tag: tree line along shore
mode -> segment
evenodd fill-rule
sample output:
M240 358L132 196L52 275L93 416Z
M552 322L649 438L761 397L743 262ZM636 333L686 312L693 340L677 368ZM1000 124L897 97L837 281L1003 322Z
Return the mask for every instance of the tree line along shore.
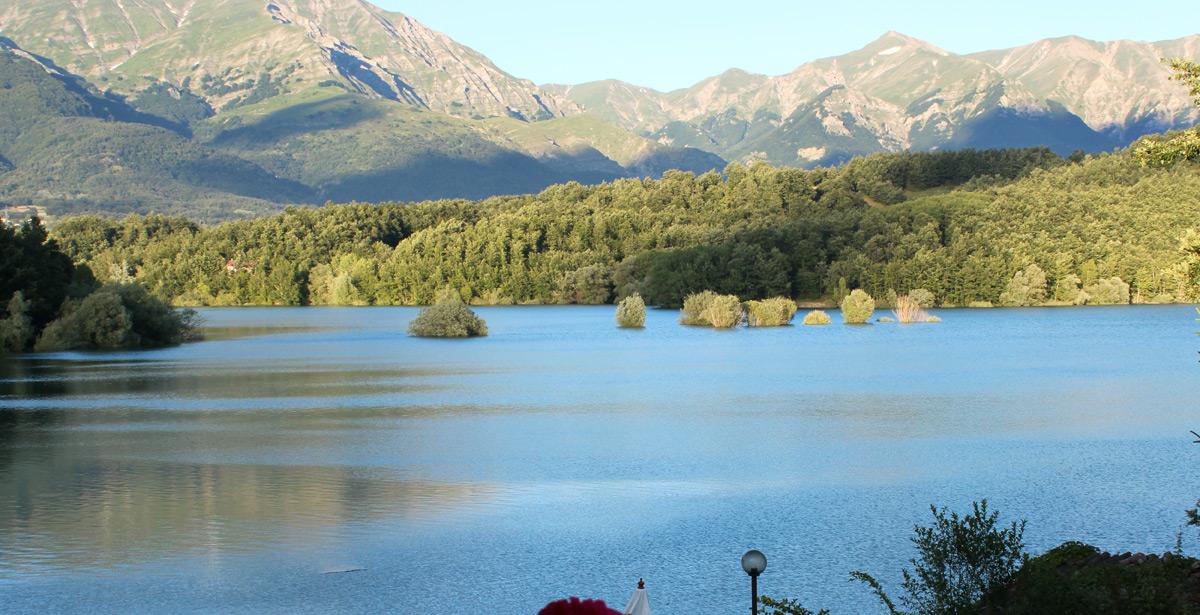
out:
M430 305L445 288L455 289L469 304L605 304L639 293L650 306L681 307L686 296L707 290L750 300L780 297L838 305L852 289L861 288L885 305L918 288L933 293L937 307L960 306L1195 302L1200 183L1195 161L1147 164L1131 151L1063 159L1044 149L872 155L838 168L814 170L733 165L722 174L669 173L660 180L624 180L593 186L562 184L535 195L407 204L354 204L292 209L277 215L204 227L181 218L152 215L116 219L88 216L56 220L52 237L73 262L87 266L101 282L137 281L157 298L181 306L272 305Z
M1 277L0 302L16 311L30 310L32 333L17 336L29 348L45 327L81 306L129 325L119 337L127 347L187 336L135 334L131 305L214 306L263 305L429 305L446 291L473 305L617 303L636 294L648 307L685 308L686 298L708 292L725 304L749 302L734 320L751 324L776 319L785 302L839 306L858 289L883 308L897 308L903 298L916 298L919 308L1195 302L1200 288L1200 166L1194 158L1148 159L1142 143L1126 151L1062 158L1045 149L995 150L871 155L835 169L806 170L733 164L722 173L669 173L661 179L624 180L592 186L565 183L535 195L399 204L353 204L291 209L274 216L202 226L185 219L152 214L118 219L90 215L56 220L49 234L36 222L7 230L1 239L8 269L26 271ZM19 290L30 308L11 302ZM103 302L85 297L106 288ZM1190 133L1153 143L1191 139ZM116 292L132 284L141 290Z

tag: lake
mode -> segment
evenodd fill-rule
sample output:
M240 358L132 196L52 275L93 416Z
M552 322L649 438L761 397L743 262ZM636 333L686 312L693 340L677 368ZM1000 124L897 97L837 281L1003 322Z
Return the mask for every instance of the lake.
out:
M620 610L643 576L656 614L745 613L750 585L738 558L751 547L770 558L759 591L844 613L880 612L868 589L847 579L849 570L868 569L897 594L900 569L912 555L911 526L928 520L931 503L962 511L983 497L1008 520L1028 519L1026 542L1035 554L1073 538L1115 551L1169 551L1200 491L1195 471L1200 453L1187 430L1200 427L1200 340L1193 307L1133 307L940 311L944 324L807 327L726 331L680 327L675 312L651 311L645 331L617 330L611 307L480 308L493 335L476 340L423 340L404 335L413 308L204 309L209 341L161 351L28 356L0 362L0 612L302 612L450 614L532 614L550 600L574 594L602 598ZM1198 552L1200 531L1184 530L1184 550Z

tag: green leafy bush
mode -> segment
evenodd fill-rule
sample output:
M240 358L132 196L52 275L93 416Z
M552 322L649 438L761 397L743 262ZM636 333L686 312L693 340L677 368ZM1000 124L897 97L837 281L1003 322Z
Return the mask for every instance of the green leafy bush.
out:
M864 324L870 319L874 312L875 308L875 301L869 294L860 289L855 289L841 302L841 309L845 324Z
M1114 305L1130 303L1130 286L1119 277L1114 277L1100 280L1083 288L1078 302L1093 305Z
M21 291L16 291L8 303L7 316L4 320L0 320L0 352L11 352L18 353L26 350L34 338L36 332L29 313L31 303L25 300L24 295Z
M1061 615L1121 615L1138 613L1187 614L1200 613L1200 607L1194 600L1197 583L1193 574L1199 562L1193 558L1170 553L1163 555L1104 554L1092 546L1076 542L1068 542L1028 561L1013 578L1006 591L991 598L987 603L997 612L1013 615L1039 615L1046 612Z
M646 319L646 308L645 303L640 294L635 293L624 299L620 302L617 308L616 317L619 327L624 328L644 328Z
M720 329L727 329L736 327L743 323L745 313L741 302L738 297L730 295L717 295L709 304L700 316L709 326Z
M907 296L910 300L915 301L920 308L925 309L929 309L935 307L936 303L936 297L933 292L923 288L919 288L910 291Z
M808 313L803 320L803 325L816 326L832 325L832 321L829 315L825 312L821 310L815 310Z
M739 298L731 295L721 295L708 290L685 297L681 318L681 323L689 326L709 326L717 328L730 328L735 327L742 323L744 311Z
M711 324L705 319L704 314L708 308L719 295L711 291L703 291L703 292L691 294L684 298L680 322L685 325L692 326L708 326Z
M1031 264L1026 268L1015 273L1009 281L1005 291L1000 295L1000 304L1011 307L1040 305L1046 302L1047 294L1047 278L1045 273L1037 264Z
M586 305L600 305L609 303L612 298L614 288L611 269L606 265L594 264L564 274L559 283L558 301L562 303Z
M462 301L448 298L426 308L410 323L408 330L410 335L418 337L453 338L479 337L489 335L486 323L479 317Z
M758 601L763 608L761 611L765 615L830 615L830 611L826 609L814 612L802 606L799 600L791 599L777 599L765 596L761 596Z
M134 348L149 348L176 345L190 339L196 331L195 314L192 310L175 310L164 302L148 294L144 288L136 284L120 285L110 284L92 293L77 303L67 305L63 316L45 328L35 347L38 351L51 352L74 350L104 350Z
M999 512L988 512L987 500L973 504L972 514L963 516L930 506L935 522L930 526L915 526L913 540L919 556L911 561L914 570L905 569L902 573L905 593L900 602L912 613L943 615L953 615L981 612L981 603L992 601L1010 582L1018 570L1028 559L1023 546L1024 521L1003 528L998 522ZM890 613L900 613L879 582L867 572L855 571L850 576L867 584Z
M791 323L798 308L794 300L783 297L758 301L749 301L746 308L747 324L752 327L775 327L787 325Z

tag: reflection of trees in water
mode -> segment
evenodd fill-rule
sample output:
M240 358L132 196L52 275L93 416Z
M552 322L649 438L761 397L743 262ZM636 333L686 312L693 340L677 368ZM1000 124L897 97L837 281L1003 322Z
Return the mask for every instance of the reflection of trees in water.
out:
M241 552L260 548L265 545L312 544L343 529L346 524L398 516L413 517L434 516L474 498L487 497L489 489L481 486L405 480L385 475L374 476L357 466L215 465L108 459L40 448L18 448L0 480L0 543L7 545L8 556L0 557L0 578L5 567L64 568L113 565L199 551Z
M80 361L48 360L32 361L18 360L5 367L0 385L0 399L50 399L66 397L129 396L207 399L242 399L320 397L329 398L356 395L400 394L440 389L422 379L463 373L429 369L383 369L367 366L338 364L314 367L301 363L291 365L275 360L263 365L253 365L241 360L235 365L220 361L207 363L140 360L84 360Z
M432 516L489 494L487 486L405 480L384 469L313 464L310 456L354 445L359 430L372 428L373 421L448 410L399 404L406 394L438 388L421 380L446 373L419 369L348 369L346 365L293 369L277 360L269 367L139 360L86 358L79 360L22 359L0 363L0 575L18 568L110 566L201 550L235 552L269 545L310 544L344 530L346 524L387 518ZM362 407L343 407L352 398L364 401ZM20 400L19 408L4 408L5 400Z

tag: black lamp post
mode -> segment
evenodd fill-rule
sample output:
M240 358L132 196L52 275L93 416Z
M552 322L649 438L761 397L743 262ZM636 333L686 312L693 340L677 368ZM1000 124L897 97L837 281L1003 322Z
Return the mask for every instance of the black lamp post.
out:
M742 567L751 578L752 606L752 615L758 615L757 604L758 600L757 593L757 578L766 568L767 564L767 560L764 554L757 550L750 550L742 556L741 563Z

